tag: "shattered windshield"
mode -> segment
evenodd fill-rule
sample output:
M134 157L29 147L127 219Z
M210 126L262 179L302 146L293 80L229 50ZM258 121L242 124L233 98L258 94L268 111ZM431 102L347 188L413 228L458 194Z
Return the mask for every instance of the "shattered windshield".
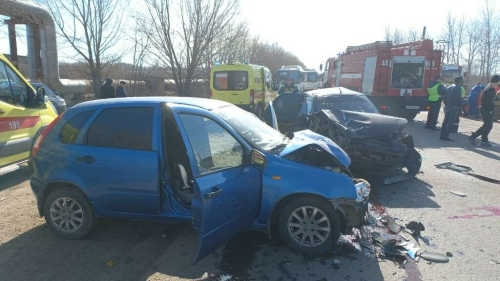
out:
M329 96L318 97L316 100L316 105L317 111L324 110L324 109L334 111L341 110L345 110L361 112L374 113L380 113L377 108L366 96L362 95L333 95Z
M336 111L343 110L360 112L373 113L380 113L376 107L366 96L362 95L343 95L338 95L321 96L317 98L316 105L317 111L326 110Z
M237 107L237 106L230 105L218 108L212 111L217 115L223 119L237 131L249 140L264 150L267 151L272 149L283 143L285 137L278 131L277 131L263 122L253 114Z

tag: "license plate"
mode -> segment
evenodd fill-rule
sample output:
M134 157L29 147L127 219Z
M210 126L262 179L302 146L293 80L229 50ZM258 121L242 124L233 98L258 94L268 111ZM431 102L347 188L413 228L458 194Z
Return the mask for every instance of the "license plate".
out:
M420 106L406 106L406 109L420 109Z

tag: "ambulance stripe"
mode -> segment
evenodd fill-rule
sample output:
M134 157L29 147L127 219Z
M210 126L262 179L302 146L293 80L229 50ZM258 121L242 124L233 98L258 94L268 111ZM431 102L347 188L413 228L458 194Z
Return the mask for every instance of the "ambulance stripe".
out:
M36 126L36 124L40 121L40 117L38 116L28 116L26 117L0 117L0 133L16 130L21 129L31 128Z

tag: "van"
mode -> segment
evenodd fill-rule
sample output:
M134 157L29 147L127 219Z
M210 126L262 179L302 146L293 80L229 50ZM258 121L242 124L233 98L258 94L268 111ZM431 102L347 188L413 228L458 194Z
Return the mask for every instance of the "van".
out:
M57 117L57 113L45 94L45 89L39 86L36 91L2 53L0 56L0 175L19 169L18 165L27 162L30 164L31 151L36 139L47 126Z
M210 74L210 98L225 101L233 104L241 108L253 113L257 116L262 119L265 106L276 97L276 93L272 92L272 76L270 71L266 66L238 63L232 63L230 64L221 64L212 66Z

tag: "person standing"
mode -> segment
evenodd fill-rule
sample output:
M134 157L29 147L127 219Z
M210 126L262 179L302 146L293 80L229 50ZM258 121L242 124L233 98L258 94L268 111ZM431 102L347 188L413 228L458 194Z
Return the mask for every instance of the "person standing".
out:
M292 78L290 77L288 77L285 82L285 84L281 86L278 92L278 94L289 93L297 93L298 91L298 89L293 82L294 82Z
M442 99L446 91L445 87L441 83L441 76L436 76L434 81L430 82L427 88L429 106L430 108L428 113L427 120L425 128L433 130L438 130L436 127L441 107Z
M477 81L476 86L475 86L472 88L470 93L468 97L469 103L468 117L475 117L477 114L477 108L478 110L477 104L480 92L481 92L481 83Z
M488 136L493 126L493 120L494 116L495 104L497 97L496 98L495 88L499 86L500 80L500 75L493 75L490 80L490 82L484 90L482 95L481 102L480 112L482 116L483 121L483 125L467 139L472 145L476 145L476 138L481 135L482 142L480 146L489 147L493 146L489 142Z
M110 78L106 78L105 81L105 83L101 86L100 91L100 98L103 99L111 98L115 98L115 90L113 86L112 87L113 80Z
M444 97L445 111L445 117L441 128L440 139L448 141L454 141L448 137L452 131L456 121L458 115L462 107L462 93L463 77L459 76L455 78L455 84L449 87L446 92Z
M119 84L120 84L117 88L116 92L116 96L117 98L120 97L127 97L127 94L125 90L125 86L128 84L126 82L122 80Z

